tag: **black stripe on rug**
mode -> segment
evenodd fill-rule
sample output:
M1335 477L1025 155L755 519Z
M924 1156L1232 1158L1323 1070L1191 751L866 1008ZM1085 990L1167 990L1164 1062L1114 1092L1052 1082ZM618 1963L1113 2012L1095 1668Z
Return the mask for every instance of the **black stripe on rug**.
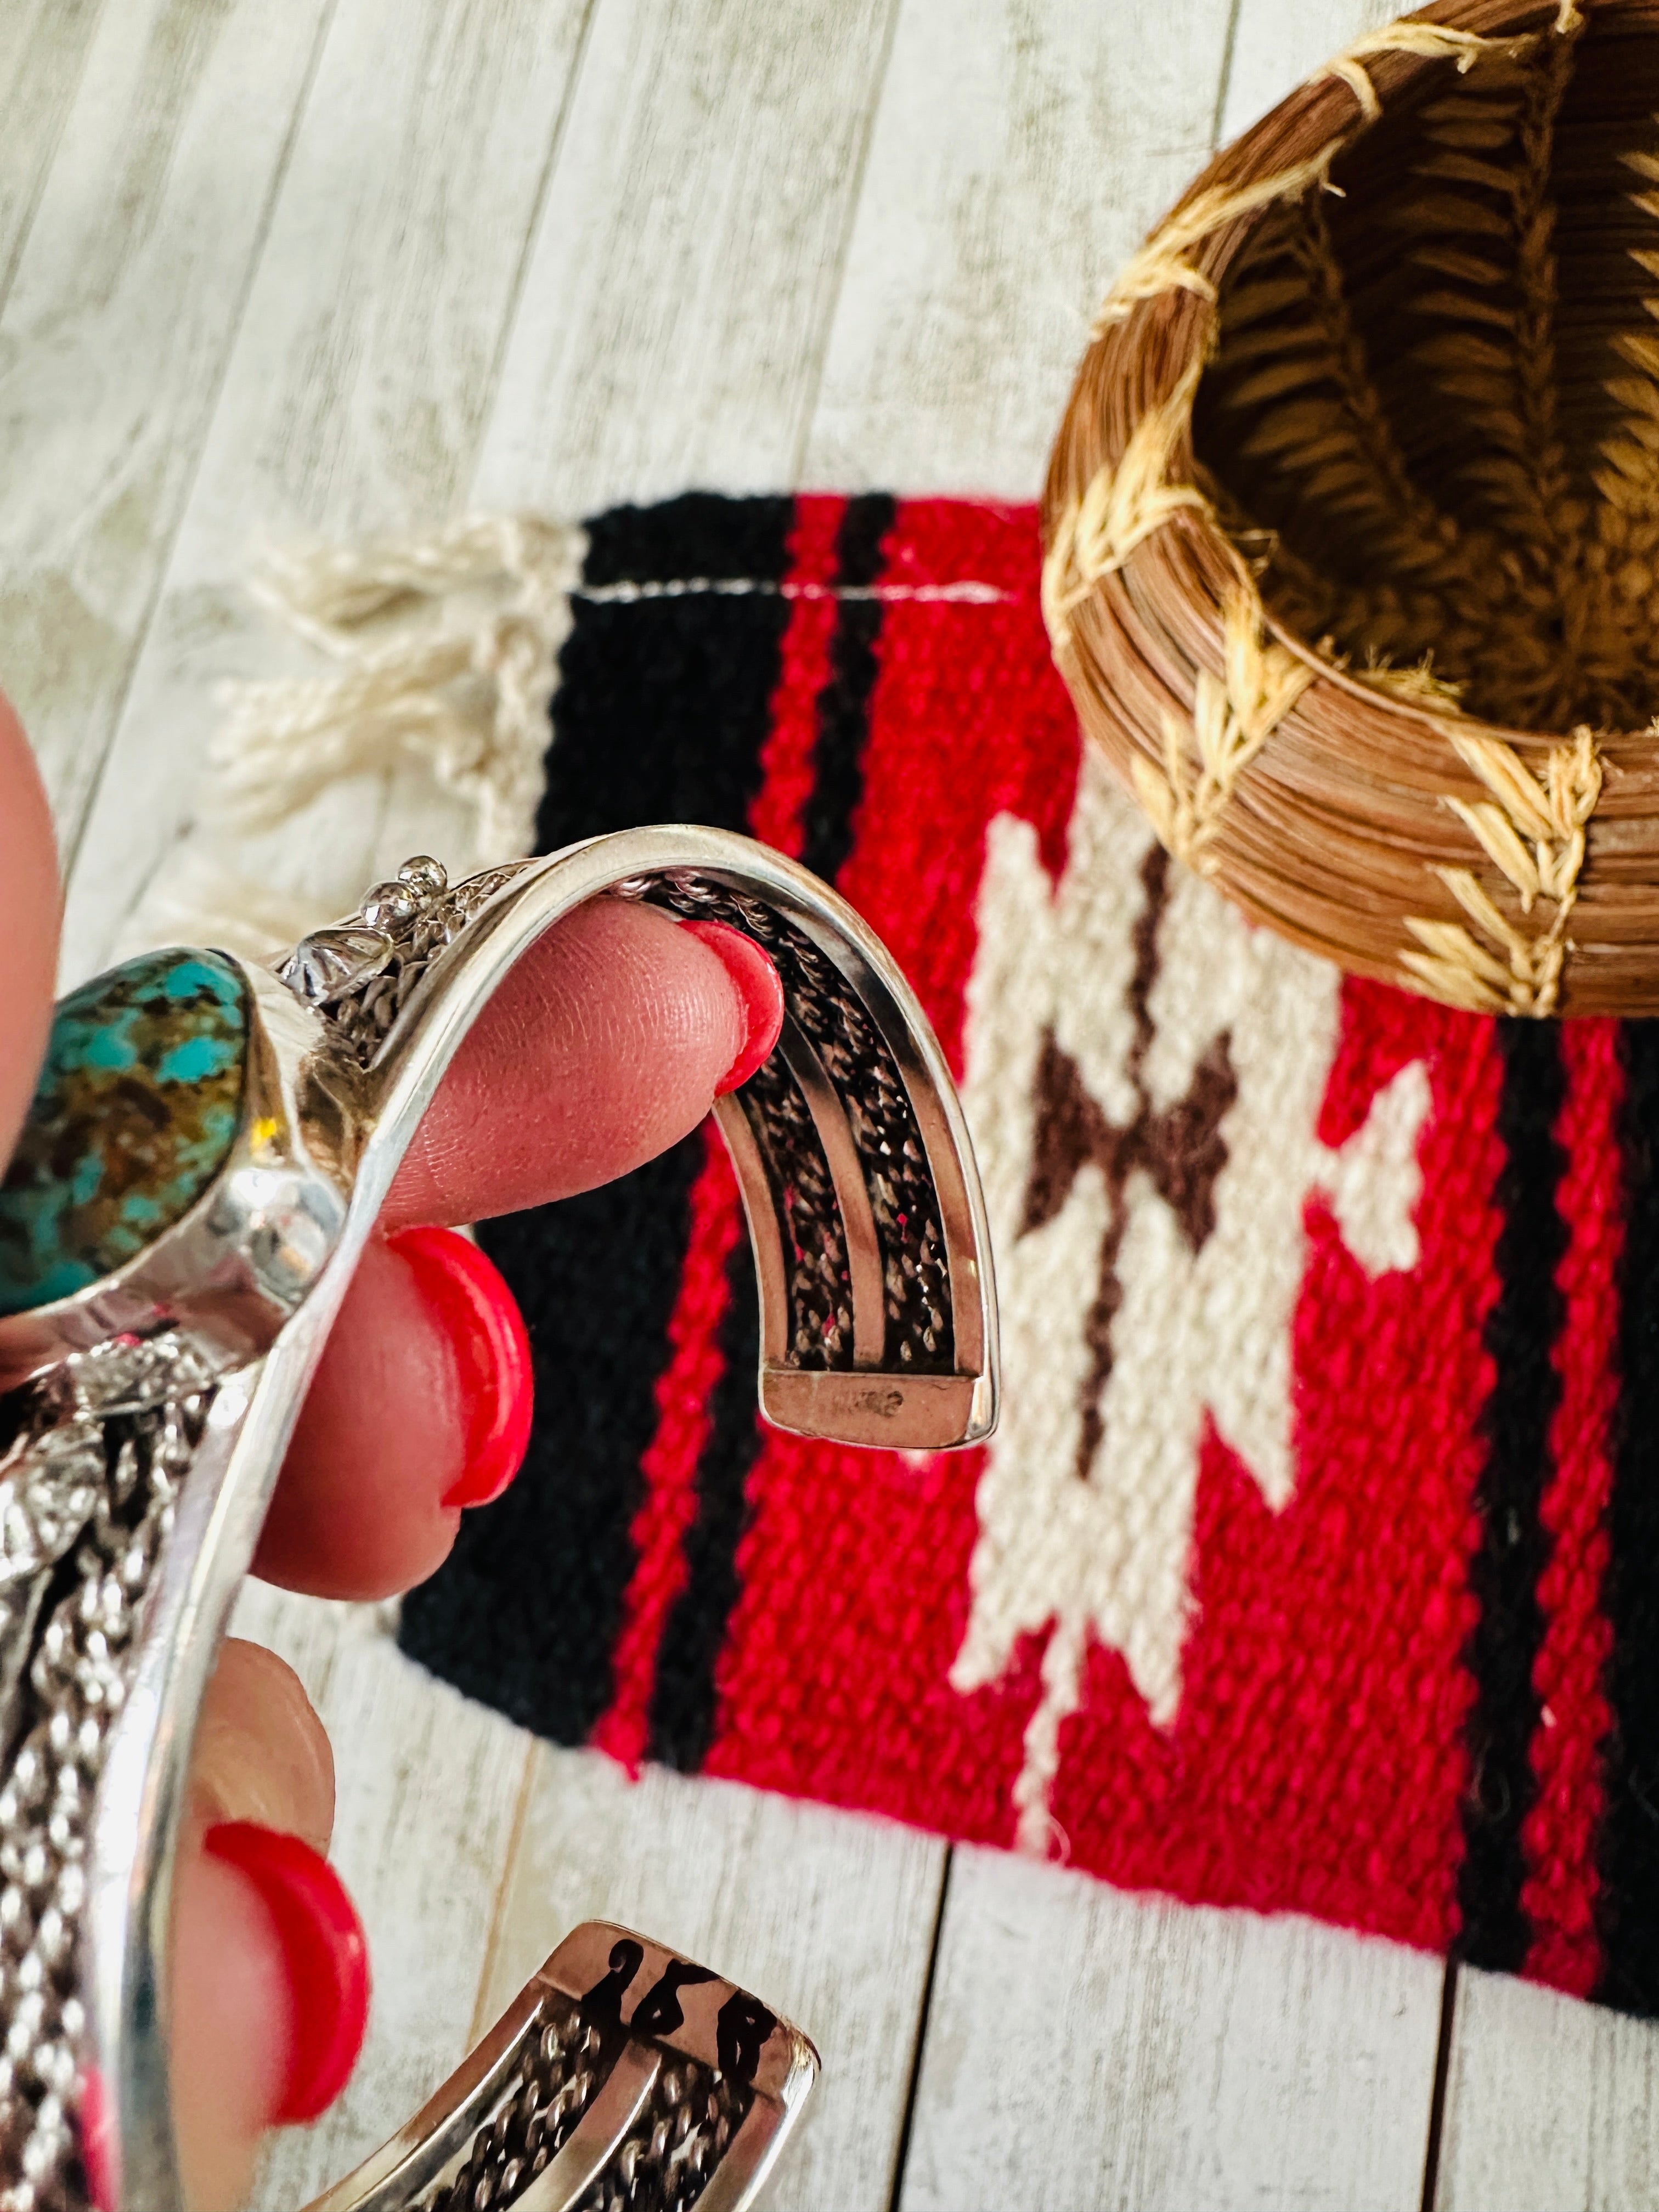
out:
M1565 1299L1555 1279L1570 1238L1557 1199L1566 1158L1554 1134L1566 1091L1558 1030L1552 1023L1506 1018L1495 1025L1504 1069L1497 1128L1506 1155L1495 1194L1503 1216L1493 1258L1500 1287L1484 1334L1496 1370L1484 1418L1486 1457L1476 1498L1481 1534L1468 1570L1480 1614L1464 1651L1477 1693L1465 1727L1471 1771L1463 1811L1465 1854L1459 1879L1459 1956L1481 1967L1518 1971L1524 1962L1531 1932L1521 1897L1527 1873L1522 1828L1536 1795L1530 1751L1540 1711L1533 1674L1545 1627L1536 1589L1551 1549L1540 1509L1553 1464L1549 1431L1561 1389L1553 1355L1565 1316Z
M852 847L863 787L862 757L868 729L868 708L878 672L877 647L884 609L879 599L842 599L831 651L830 675L818 700L813 788L804 816L803 862L827 882L836 883ZM890 495L872 492L849 499L837 536L837 590L868 590L878 582L884 566L884 541L895 520L896 502Z
M561 653L547 789L538 818L538 850L550 853L580 838L652 823L690 823L743 831L761 781L760 761L791 604L779 592L697 593L638 600L574 600L572 629ZM694 579L783 581L794 502L784 498L737 500L694 493L658 507L623 507L591 520L583 586Z
M1596 1995L1603 2002L1638 2015L1659 2016L1659 1020L1631 1020L1620 1029L1626 1088L1620 1133L1625 1183L1625 1243L1621 1276L1621 1392L1608 1522L1610 1554L1601 1600L1613 1638L1604 1683L1613 1720L1605 1750L1606 1804L1598 1844L1598 1925L1605 1966Z
M747 1524L746 1484L763 1442L753 1381L758 1354L758 1314L752 1263L745 1243L732 1255L729 1275L731 1299L721 1342L726 1364L713 1401L711 1431L697 1469L696 1514L684 1541L687 1579L664 1626L651 1718L650 1755L688 1771L702 1765L712 1741L718 1717L717 1667L740 1588L736 1557ZM880 599L842 598L839 602L828 678L817 701L813 787L805 811L803 860L826 880L834 881L852 848L863 789L863 768L883 608ZM867 591L883 574L884 539L893 523L896 502L886 493L851 498L837 532L836 589Z
M649 1721L648 1754L657 1760L690 1772L702 1765L712 1741L717 1717L717 1665L740 1589L736 1555L747 1522L746 1484L763 1440L755 1392L759 1350L758 1302L752 1256L746 1236L735 1246L727 1261L729 1302L718 1339L722 1368L710 1401L710 1431L696 1468L695 1517L683 1540L686 1582L669 1613L659 1647Z
M617 1185L481 1226L479 1242L505 1273L526 1320L536 1361L537 1414L526 1462L517 1480L495 1505L465 1514L449 1562L404 1602L400 1642L407 1653L475 1697L556 1742L584 1741L613 1697L612 1654L636 1557L630 1528L644 1491L640 1464L656 1430L656 1385L671 1354L667 1334L690 1235L690 1192L705 1155L696 1134ZM775 592L573 601L573 626L562 652L538 849L652 821L684 821L743 830L757 788L790 602ZM591 521L583 586L701 578L783 580L793 501L692 495L657 508L620 508ZM753 1407L753 1358L740 1380Z

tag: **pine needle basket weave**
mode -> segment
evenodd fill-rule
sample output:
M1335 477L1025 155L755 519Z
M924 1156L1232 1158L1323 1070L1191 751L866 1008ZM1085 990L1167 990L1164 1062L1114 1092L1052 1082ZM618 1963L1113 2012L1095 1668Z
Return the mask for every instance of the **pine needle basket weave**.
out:
M1164 842L1262 921L1347 967L1481 1012L1643 1014L1659 1011L1659 0L1449 0L1363 40L1220 155L1127 267L1099 315L1052 457L1044 502L1044 608L1056 657L1088 731L1128 778Z

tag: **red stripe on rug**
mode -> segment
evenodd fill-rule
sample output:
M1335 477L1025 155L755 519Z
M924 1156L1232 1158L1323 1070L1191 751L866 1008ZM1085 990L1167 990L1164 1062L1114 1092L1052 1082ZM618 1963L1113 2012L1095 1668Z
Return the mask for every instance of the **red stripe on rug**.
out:
M1491 1024L1370 985L1348 985L1319 1136L1342 1146L1401 1067L1422 1060L1434 1102L1419 1143L1419 1267L1369 1277L1322 1200L1307 1207L1305 1270L1294 1326L1296 1495L1278 1513L1213 1429L1202 1455L1193 1536L1191 1621L1175 1724L1155 1726L1117 1651L1089 1650L1081 1707L1066 1722L1051 1809L1074 1863L1123 1886L1313 1913L1440 1948L1455 1935L1470 1679L1461 1656L1474 1616L1467 1579L1492 1364L1482 1336L1493 1297L1498 1071ZM925 1460L842 1454L772 1435L752 1470L739 1596L719 1676L722 1705L708 1771L893 1815L971 1839L1012 1843L1024 1730L1037 1705L1043 1637L1027 1635L995 1683L963 1695L949 1683L969 1616L982 1450ZM1079 759L1073 716L1050 663L1035 598L1037 548L1029 514L906 501L888 541L887 586L985 586L977 603L896 593L888 599L854 847L839 882L911 978L958 1073L988 824L1005 812L1031 822L1052 876L1065 866Z
M1521 1896L1534 1931L1523 1972L1527 1977L1586 1996L1596 1987L1603 1960L1594 1918L1598 1885L1595 1853L1604 1796L1600 1750L1613 1721L1601 1680L1613 1637L1600 1601L1609 1554L1605 1518L1613 1482L1612 1429L1618 1407L1619 1279L1624 1237L1620 1117L1625 1087L1616 1022L1585 1020L1562 1024L1560 1035L1569 1088L1556 1133L1568 1161L1557 1200L1571 1238L1556 1279L1566 1300L1565 1321L1553 1358L1563 1387L1551 1434L1553 1473L1540 1510L1554 1547L1537 1589L1547 1626L1533 1676L1544 1708L1530 1753L1540 1793L1522 1830L1529 1872Z
M720 1717L705 1771L900 1818L963 1838L1012 1841L1012 1784L1021 1765L1023 1735L1039 1692L1036 1638L994 1686L964 1696L947 1679L967 1623L981 1450L925 1456L843 1450L769 1432L750 1479L750 1521L738 1555L742 1588L720 1670ZM1009 810L1035 822L1051 866L1062 865L1079 758L1075 718L1051 661L1036 599L1040 554L1035 511L927 501L902 502L886 541L884 586L902 587L885 605L855 840L838 886L885 939L960 1070L965 991L977 941L975 913L990 818ZM964 599L910 597L902 588L963 584L983 588Z
M886 543L885 586L896 592L972 586L999 596L980 602L894 597L885 609L856 839L838 887L878 933L915 988L959 1078L966 991L978 940L976 908L988 823L999 813L1016 814L1035 824L1042 856L1054 878L1063 871L1077 781L1079 744L1074 709L1053 665L1037 600L1041 549L1035 509L926 500L902 502Z
M810 495L799 498L789 545L789 567L784 589L802 592L793 603L781 650L781 672L772 701L770 733L760 757L763 781L750 809L750 830L757 838L792 857L799 857L803 843L802 815L813 790L819 697L830 677L832 646L840 604L833 592L837 570L837 536L848 503L844 496Z
M671 1358L656 1386L658 1422L653 1442L640 1463L646 1493L630 1528L637 1560L624 1597L623 1624L614 1650L615 1696L593 1731L594 1744L635 1772L645 1756L659 1650L668 1613L686 1581L683 1540L696 1513L696 1474L710 1429L709 1403L724 1367L719 1334L730 1297L727 1261L744 1228L736 1180L713 1119L704 1124L706 1159L690 1194L690 1228L678 1295L669 1328Z

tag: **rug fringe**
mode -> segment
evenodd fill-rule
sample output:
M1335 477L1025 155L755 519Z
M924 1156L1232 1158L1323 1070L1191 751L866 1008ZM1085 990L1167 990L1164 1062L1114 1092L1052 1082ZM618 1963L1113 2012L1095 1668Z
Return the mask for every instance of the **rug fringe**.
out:
M263 949L326 918L315 902L266 885L238 860L238 841L276 830L347 777L416 764L471 811L471 868L491 866L532 849L549 738L549 708L586 542L580 528L531 514L471 514L432 530L284 550L264 557L249 586L254 599L338 664L337 672L313 679L237 682L221 688L222 720L209 746L209 781L194 831L151 888L124 934L124 951L167 941L210 939L234 950Z
M345 665L336 678L238 684L224 688L225 721L210 750L221 818L243 830L274 827L343 775L421 760L441 786L476 808L480 866L517 857L527 848L541 793L556 652L568 629L568 594L580 573L581 532L532 515L473 516L428 533L287 551L267 559L252 583L255 599ZM493 590L500 603L479 607L467 602Z

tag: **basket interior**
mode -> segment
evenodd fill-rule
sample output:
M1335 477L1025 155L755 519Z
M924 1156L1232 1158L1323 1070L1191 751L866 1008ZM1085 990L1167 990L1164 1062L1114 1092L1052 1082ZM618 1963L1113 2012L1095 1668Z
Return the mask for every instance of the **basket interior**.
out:
M1200 383L1193 428L1197 460L1222 522L1258 569L1267 605L1287 629L1354 666L1423 670L1480 718L1532 731L1640 729L1659 710L1659 18L1649 34L1628 15L1592 11L1579 37L1544 36L1526 58L1425 67L1335 161L1329 191L1275 205L1251 227L1223 279L1218 352Z

